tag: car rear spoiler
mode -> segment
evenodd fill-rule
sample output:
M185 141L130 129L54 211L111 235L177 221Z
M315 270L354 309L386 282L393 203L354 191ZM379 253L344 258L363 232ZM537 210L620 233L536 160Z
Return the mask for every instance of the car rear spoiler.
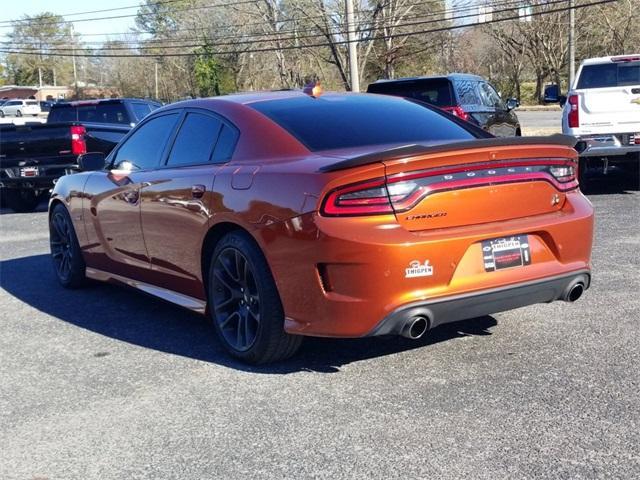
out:
M479 148L527 145L557 145L573 147L580 152L580 144L575 137L568 135L556 134L549 136L511 137L489 138L432 145L423 145L413 144L380 151L351 158L320 168L320 172L327 173L383 161L390 161L412 156L439 153L455 150L465 150Z

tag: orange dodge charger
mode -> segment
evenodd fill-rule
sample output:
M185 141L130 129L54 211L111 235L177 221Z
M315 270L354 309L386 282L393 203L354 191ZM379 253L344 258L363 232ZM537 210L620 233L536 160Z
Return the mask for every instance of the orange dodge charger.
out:
M107 157L91 152L78 159L80 173L62 177L55 186L49 207L51 252L58 279L66 287L80 287L89 279L124 284L210 317L222 343L231 354L251 363L273 362L293 355L304 336L359 337L375 335L400 335L415 339L441 324L543 302L577 300L589 286L593 223L593 207L578 189L575 139L563 136L498 139L453 116L410 99L362 94L328 94L317 96L292 91L235 95L172 104L153 112L134 128Z

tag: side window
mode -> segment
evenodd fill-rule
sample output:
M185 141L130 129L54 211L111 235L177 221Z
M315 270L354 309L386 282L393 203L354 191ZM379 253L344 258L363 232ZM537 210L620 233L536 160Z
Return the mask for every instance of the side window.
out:
M227 125L223 125L214 151L213 160L216 163L223 163L229 161L233 154L239 136L237 130Z
M193 165L204 164L211 161L211 157L222 126L222 122L216 118L211 116L197 113L188 113L177 135L167 162L169 166Z
M479 98L477 90L477 82L468 80L457 80L456 83L457 91L459 99L459 103L462 105L480 105L482 104Z
M481 95L482 103L485 106L493 108L503 108L502 100L497 93L490 84L482 81L479 85L479 91Z
M118 150L113 161L113 168L124 170L140 170L151 169L157 167L161 159L166 144L171 135L179 117L178 112L160 116L149 121L137 129L124 143Z

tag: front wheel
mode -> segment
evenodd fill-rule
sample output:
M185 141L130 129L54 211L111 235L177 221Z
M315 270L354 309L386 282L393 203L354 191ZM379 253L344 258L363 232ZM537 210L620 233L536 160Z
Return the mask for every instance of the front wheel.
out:
M66 288L77 288L84 285L86 279L85 275L86 267L74 228L69 214L66 208L61 204L56 204L51 213L49 222L51 255L56 275L60 283Z
M18 117L22 117L22 113L19 109L16 113L17 118Z
M264 256L251 236L241 231L229 233L219 241L212 255L209 273L208 300L216 331L223 345L232 355L250 363L259 364L268 363L286 359L294 354L302 343L302 336L287 334L284 330L284 313L276 285Z
M4 112L1 110L0 111L0 118L4 118L5 116Z

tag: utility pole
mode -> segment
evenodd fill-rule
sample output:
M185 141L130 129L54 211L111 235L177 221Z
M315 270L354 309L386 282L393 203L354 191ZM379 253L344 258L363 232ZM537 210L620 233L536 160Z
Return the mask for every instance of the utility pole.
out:
M155 100L158 100L159 96L158 85L158 59L156 59L155 64Z
M42 83L42 68L40 65L38 68L39 83L39 87L42 88L43 84Z
M75 51L75 47L74 28L72 23L70 29L72 48L72 60L73 68L74 86L75 98L77 99L79 98L78 94L77 73L76 60Z
M349 63L350 77L351 91L356 92L360 92L359 78L356 34L355 30L356 26L354 19L354 15L353 0L345 0L346 6L347 34Z
M575 15L574 0L569 0L569 24L570 22L569 31L569 83L567 91L571 89L574 81L575 75Z

